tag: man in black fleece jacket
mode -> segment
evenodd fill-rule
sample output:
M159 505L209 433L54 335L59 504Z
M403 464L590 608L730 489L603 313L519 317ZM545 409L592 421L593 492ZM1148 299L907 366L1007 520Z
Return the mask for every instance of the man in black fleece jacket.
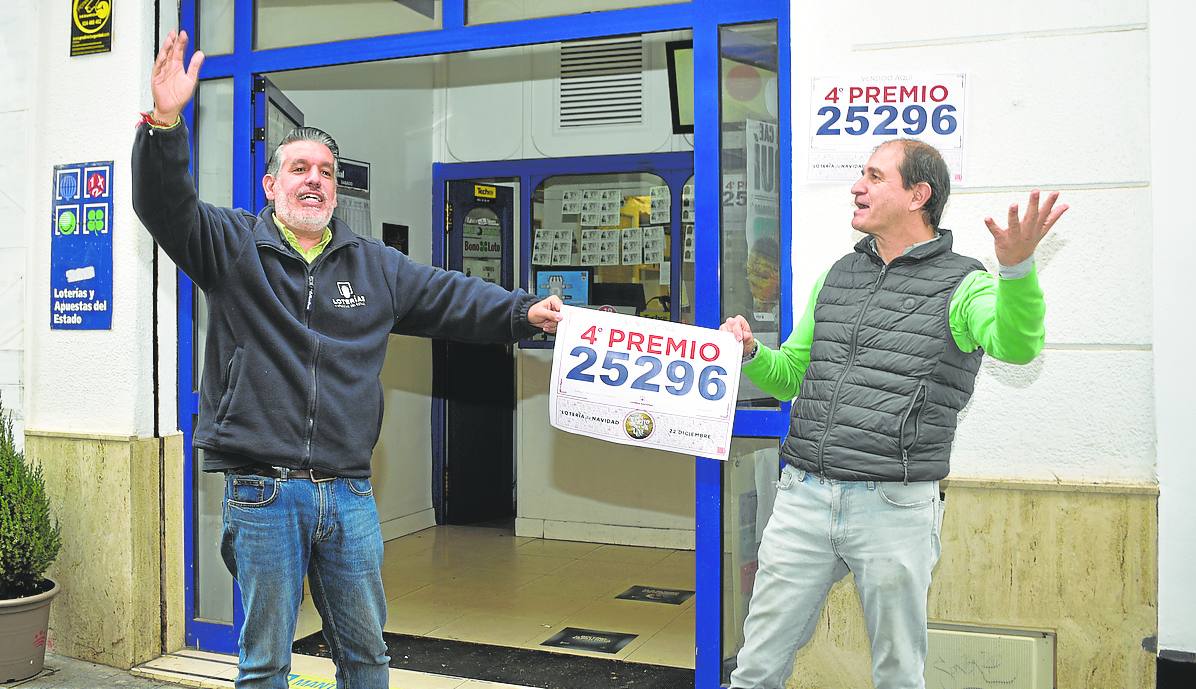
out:
M286 689L291 646L306 573L337 670L337 686L370 689L388 687L388 658L382 632L387 609L381 578L383 544L369 477L372 451L380 430L383 402L379 377L390 332L478 342L510 342L538 331L554 332L561 317L558 297L543 299L421 264L331 218L336 202L337 145L329 135L315 128L297 128L274 151L262 184L270 203L259 215L200 202L188 170L188 134L178 115L193 96L204 54L197 52L184 70L187 34L170 32L152 69L153 112L145 114L136 136L132 160L134 209L150 233L207 297L209 321L199 415L192 443L204 451L204 470L226 473L221 551L228 568L240 585L245 612L236 687Z

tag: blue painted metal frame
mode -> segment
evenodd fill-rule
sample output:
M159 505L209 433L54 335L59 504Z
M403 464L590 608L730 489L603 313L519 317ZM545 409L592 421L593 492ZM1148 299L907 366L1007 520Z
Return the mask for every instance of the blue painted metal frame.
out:
M698 218L718 218L720 181L719 152L719 25L777 20L779 51L779 113L781 145L781 256L791 256L791 193L790 9L787 0L693 0L687 3L473 26L466 25L465 0L443 0L441 30L257 51L253 49L254 0L234 0L234 53L208 57L202 78L233 78L233 205L251 209L254 195L252 136L252 83L254 74L322 66L618 35L689 29L694 33L695 189L711 190L695 196L695 211ZM695 686L700 689L720 687L722 624L722 462L699 457L696 461L696 562L696 647ZM178 282L179 374L179 420L187 450L191 448L192 417L199 405L192 379L192 357L193 295L190 281L180 273ZM194 490L190 483L184 491L188 644L224 651L236 650L229 627L194 620ZM784 411L744 411L737 414L736 435L780 437L788 414ZM698 325L716 328L720 319L718 280L695 284L695 319ZM697 275L719 275L719 246L716 232L694 238ZM782 261L782 337L792 326L790 261ZM197 33L196 0L181 1L180 26L194 37ZM184 461L187 481L194 475L193 459L188 451ZM194 132L194 112L189 107L184 118ZM234 603L237 628L241 608L238 591ZM530 217L530 207L521 209L521 217ZM435 205L443 212L443 195Z

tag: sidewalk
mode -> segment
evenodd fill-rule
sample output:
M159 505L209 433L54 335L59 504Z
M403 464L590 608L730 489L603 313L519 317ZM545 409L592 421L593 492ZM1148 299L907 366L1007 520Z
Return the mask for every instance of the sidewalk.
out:
M0 683L0 689L180 689L182 685L135 677L127 671L47 653L43 672L29 679L13 683Z

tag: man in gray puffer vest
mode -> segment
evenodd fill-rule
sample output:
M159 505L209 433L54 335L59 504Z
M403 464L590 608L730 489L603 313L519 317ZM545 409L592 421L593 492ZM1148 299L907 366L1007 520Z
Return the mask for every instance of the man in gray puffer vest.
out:
M927 639L927 597L933 569L939 558L943 503L938 481L947 476L957 417L970 398L983 352L1011 363L1027 364L1042 350L1045 307L1034 264L1035 247L1067 209L1052 192L1041 204L1038 191L1032 192L1024 217L1011 205L1006 229L986 218L1000 266L999 277L987 272L979 261L952 252L952 233L937 226L951 189L948 169L937 149L917 140L894 140L877 147L851 191L856 200L852 227L867 235L817 281L803 317L778 352L758 344L743 316L730 317L722 327L743 344L745 376L778 399L795 399L789 432L780 451L785 464L778 483L778 494L759 549L759 565L731 687L738 689L780 689L791 673L796 651L809 641L831 585L852 571L872 645L872 674L876 689L923 689Z

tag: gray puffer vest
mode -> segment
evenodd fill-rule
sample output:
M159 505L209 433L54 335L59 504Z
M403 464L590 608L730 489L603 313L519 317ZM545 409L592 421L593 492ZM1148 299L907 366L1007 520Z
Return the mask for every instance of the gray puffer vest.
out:
M966 354L957 348L949 328L949 304L955 291L970 272L985 269L977 260L951 252L952 235L941 229L939 237L884 265L867 237L831 268L817 297L811 360L794 407L789 434L782 447L782 457L793 466L825 477L842 480L907 481L937 480L947 476L958 414L970 399L983 353L980 349Z

